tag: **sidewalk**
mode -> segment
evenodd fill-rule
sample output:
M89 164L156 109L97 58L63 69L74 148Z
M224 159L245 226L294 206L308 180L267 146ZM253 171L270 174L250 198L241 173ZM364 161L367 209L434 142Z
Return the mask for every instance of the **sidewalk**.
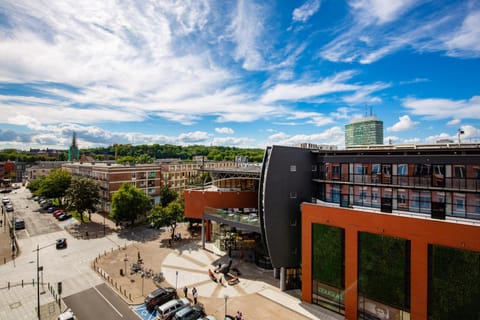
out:
M168 241L170 233L165 230L159 230L146 228L131 231L136 234L145 233L143 238L134 244L102 255L95 260L94 267L104 278L107 283L132 306L142 304L146 295L160 286L176 288L179 296L183 297L183 288L188 287L188 298L193 301L192 292L193 286L197 289L199 296L198 301L205 306L206 313L214 316L218 319L223 318L226 307L229 314L235 314L237 310L242 311L245 319L316 319L333 320L344 319L344 317L314 305L303 303L298 297L298 292L291 291L297 296L278 290L278 280L273 278L273 271L262 269L251 263L245 262L239 259L233 259L232 265L241 271L240 282L235 285L220 284L211 280L208 274L208 269L214 270L219 262L224 263L229 259L220 252L202 249L198 235L192 237L186 228L186 224L180 224L176 231L182 233L182 240L169 247ZM131 263L137 263L139 256L142 262L141 266L146 270L152 269L154 275L162 271L165 280L159 282L149 278L142 278L139 273L130 272ZM126 274L122 277L120 269Z

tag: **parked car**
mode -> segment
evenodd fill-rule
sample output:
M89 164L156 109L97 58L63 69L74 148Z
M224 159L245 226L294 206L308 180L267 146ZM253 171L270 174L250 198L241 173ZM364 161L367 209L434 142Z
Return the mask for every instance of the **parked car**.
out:
M23 218L16 218L15 221L15 229L17 230L24 229L25 227L25 223Z
M56 210L53 214L54 217L57 218L62 214L64 214L67 212L64 210Z
M61 238L56 240L56 249L62 249L67 247L67 239L65 238Z
M68 213L63 213L56 218L60 221L62 221L72 218L72 215Z
M192 306L188 306L180 310L174 315L173 319L178 320L197 320L202 317L206 316L206 314L204 311L203 307L199 305L194 305Z
M7 197L3 197L2 199L2 203L5 205L9 203L10 203L10 199Z
M188 306L190 306L190 301L186 298L182 298L178 299L174 299L156 307L157 313L157 319L162 320L167 320L172 319L175 313L184 308Z
M151 292L145 299L145 303L147 310L152 311L154 310L157 305L161 305L168 301L173 300L171 299L177 298L177 294L175 289L170 287L166 288L159 288Z
M199 320L216 320L216 317L212 315L207 315L207 316L197 319ZM227 318L225 318L225 320L229 319ZM233 318L231 319L233 320Z
M6 207L6 211L9 212L13 212L14 210L14 208L12 204L7 204Z
M74 320L78 319L76 317L70 309L67 310L58 316L57 320Z
M57 208L53 206L49 207L48 206L47 212L49 213L53 213L56 209L57 211Z

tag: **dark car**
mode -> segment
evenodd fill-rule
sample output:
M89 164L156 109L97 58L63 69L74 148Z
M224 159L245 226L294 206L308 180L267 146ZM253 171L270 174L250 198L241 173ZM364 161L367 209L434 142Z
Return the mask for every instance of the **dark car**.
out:
M57 208L53 206L52 207L48 207L47 211L48 213L52 213L57 210Z
M72 218L72 215L67 213L63 213L56 218L60 221L66 220Z
M67 247L67 239L65 238L61 238L56 240L56 249L62 249Z
M202 317L206 316L206 314L202 306L198 305L192 305L194 306L189 306L182 309L175 313L175 316L172 318L175 320L196 320Z
M15 229L17 230L21 229L25 229L25 222L23 218L16 218L15 221Z
M177 298L177 294L175 289L170 287L166 288L160 288L153 291L145 298L145 303L147 310L152 311L154 310L157 305L161 305L168 301L173 300L171 299Z

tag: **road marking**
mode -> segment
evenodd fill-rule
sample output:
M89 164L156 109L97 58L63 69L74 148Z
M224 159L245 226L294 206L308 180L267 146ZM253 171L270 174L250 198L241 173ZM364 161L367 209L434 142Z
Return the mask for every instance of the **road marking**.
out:
M91 287L96 291L97 291L97 292L114 310L115 311L123 318L123 314L120 313L106 297L95 287Z
M123 318L123 314L120 313L118 309L116 309L110 301L94 286L92 284L88 278L86 280L91 287L92 288L109 304L113 310L119 314L119 316ZM82 274L78 268L75 265L73 266L79 274Z

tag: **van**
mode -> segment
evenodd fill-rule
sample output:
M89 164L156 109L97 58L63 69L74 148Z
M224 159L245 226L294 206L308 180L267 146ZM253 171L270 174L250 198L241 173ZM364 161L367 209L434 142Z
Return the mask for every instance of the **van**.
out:
M179 298L181 299L177 299L171 300L159 306L157 306L157 318L163 320L172 319L175 313L180 310L190 305L190 301L186 298Z

